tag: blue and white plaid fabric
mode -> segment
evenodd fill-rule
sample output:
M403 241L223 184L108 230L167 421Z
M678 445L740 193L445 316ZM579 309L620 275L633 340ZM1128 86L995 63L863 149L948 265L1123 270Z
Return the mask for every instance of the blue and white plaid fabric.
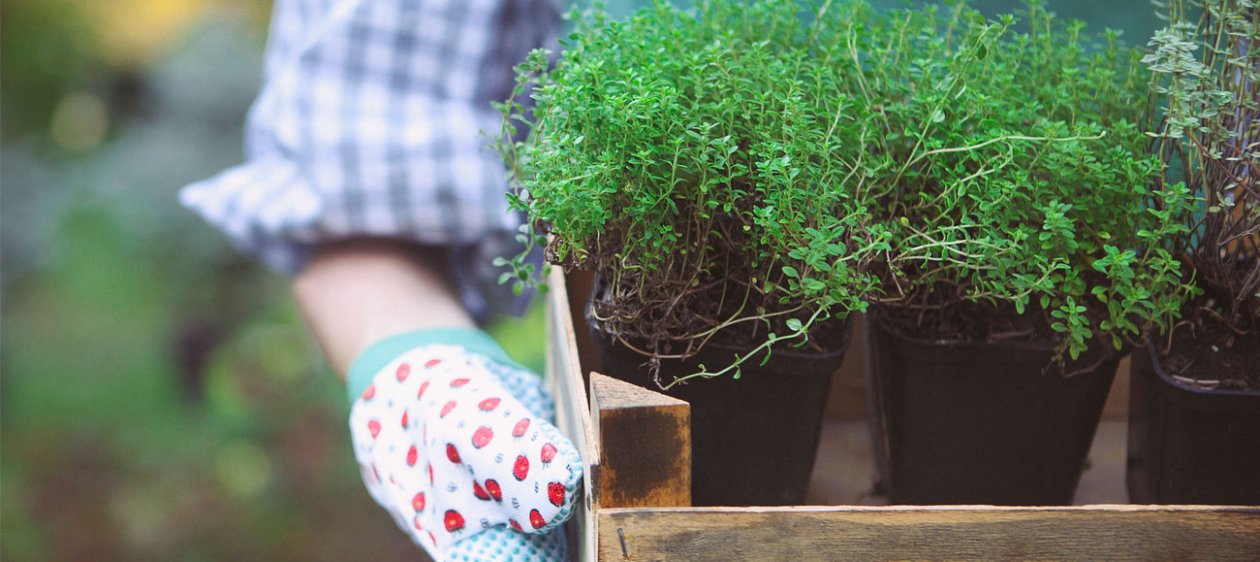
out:
M491 258L512 252L518 219L506 210L504 169L486 137L499 134L500 116L490 105L511 95L514 67L532 48L549 45L560 18L552 0L276 0L268 44L263 88L247 118L246 163L182 189L181 202L223 230L237 245L282 272L297 272L313 247L321 242L362 235L390 237L451 248L452 266L470 310L477 314L504 306L509 295L496 285Z

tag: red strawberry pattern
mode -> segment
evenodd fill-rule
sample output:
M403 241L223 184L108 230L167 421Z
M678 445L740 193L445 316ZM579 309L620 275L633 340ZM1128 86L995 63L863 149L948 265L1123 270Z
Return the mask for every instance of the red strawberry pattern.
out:
M565 489L564 485L558 482L552 482L548 484L548 498L551 503L556 506L559 506L563 505L565 494Z
M537 394L530 394L533 406L522 404L517 393L538 381L535 376L507 368L456 347L432 346L407 352L380 372L356 399L351 412L351 428L365 483L379 503L393 513L401 528L436 559L446 559L445 553L454 543L497 526L532 534L548 532L567 518L576 495L570 493L582 475L571 444L549 424L529 414L538 407Z
M525 480L529 471L529 462L527 457L523 455L517 456L517 458L513 466L513 476L519 481Z
M485 482L485 488L490 496L496 501L502 501L502 493L501 488L497 481L493 479L487 479Z
M443 407L440 412L440 417L445 418L456 406L456 402L452 400L446 403Z
M513 436L518 438L524 436L530 424L530 418L523 418L516 423L512 431Z
M481 500L486 501L491 500L491 496L487 492L481 485L474 480L473 483L473 492L475 497Z
M480 426L474 433L472 437L472 443L475 448L480 449L484 448L493 439L493 432L491 428L486 426Z
M444 517L444 524L447 532L454 532L463 528L465 524L464 518L455 510L446 510Z

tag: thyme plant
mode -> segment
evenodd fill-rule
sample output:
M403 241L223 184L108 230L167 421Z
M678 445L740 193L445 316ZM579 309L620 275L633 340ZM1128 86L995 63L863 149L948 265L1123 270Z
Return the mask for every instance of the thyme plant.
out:
M1096 338L1117 348L1171 322L1187 292L1176 258L1160 241L1185 230L1178 219L1190 204L1185 190L1151 191L1160 163L1148 153L1142 128L1147 79L1136 51L1120 46L1117 32L1087 34L1083 23L1060 20L1031 0L1023 17L1026 31L1017 31L1013 15L989 20L957 1L941 9L901 10L879 17L861 5L840 17L848 56L861 66L857 87L863 103L879 108L867 128L874 147L862 170L864 188L880 201L879 211L897 243L885 261L884 281L892 299L899 299L901 322L925 337L962 339L1053 338L1061 353L1075 360ZM994 318L1007 308L1009 319ZM1145 204L1158 197L1158 207ZM984 314L969 317L978 307Z
M853 190L866 139L867 103L849 92L850 73L842 65L820 64L824 19L789 0L704 0L688 11L658 0L623 23L610 21L598 10L579 17L578 30L562 42L563 52L552 66L545 52L536 52L518 70L518 96L532 89L533 110L511 100L499 106L505 118L499 147L518 185L512 204L526 212L536 230L522 235L533 244L547 234L549 262L598 272L604 288L592 309L601 330L652 361L688 358L712 341L747 350L734 364L710 371L703 366L697 377L739 371L740 363L790 343L824 349L841 339L810 336L829 332L829 321L863 308L880 281L866 270L874 257L887 250L890 234L872 221L865 198ZM527 282L534 272L520 257L507 261L518 284ZM531 128L529 139L515 140L521 123Z
M1149 42L1154 52L1143 59L1153 73L1154 113L1159 120L1154 135L1155 152L1168 167L1160 179L1163 190L1193 192L1197 205L1194 213L1185 215L1186 227L1172 245L1203 295L1186 308L1186 321L1202 329L1207 322L1226 327L1225 334L1243 335L1260 331L1260 183L1260 49L1260 3L1253 0L1174 0L1164 5L1170 23Z

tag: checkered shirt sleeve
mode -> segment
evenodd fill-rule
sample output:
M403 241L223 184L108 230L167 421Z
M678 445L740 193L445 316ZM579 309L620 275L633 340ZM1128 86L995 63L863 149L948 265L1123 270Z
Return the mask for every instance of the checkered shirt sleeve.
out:
M494 306L499 298L491 258L511 252L519 219L506 210L504 169L487 140L499 132L500 116L490 105L511 95L514 67L531 49L549 44L558 26L558 10L551 0L277 0L268 41L263 87L247 118L246 163L182 189L181 202L223 230L237 246L284 273L298 271L314 245L350 236L383 236L451 248L455 273L474 312Z

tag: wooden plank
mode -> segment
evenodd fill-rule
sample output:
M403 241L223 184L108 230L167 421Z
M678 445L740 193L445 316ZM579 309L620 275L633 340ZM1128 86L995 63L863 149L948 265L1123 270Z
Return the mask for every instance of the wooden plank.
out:
M546 360L547 379L556 402L556 423L561 432L572 439L583 460L585 482L582 501L578 504L569 526L572 560L596 561L597 520L594 507L598 505L598 484L600 479L599 442L595 439L587 396L578 356L563 273L555 267L548 278L549 288L546 310L548 341Z
M600 507L674 507L691 505L691 441L690 408L688 402L597 373L590 373L590 393L594 433L600 444L600 474L598 498Z
M1260 559L1260 508L1191 506L1100 506L1037 508L969 507L847 507L602 509L599 513L599 560L611 561L704 560L742 561L787 560L793 561L947 559L956 560L1210 560L1255 562Z

